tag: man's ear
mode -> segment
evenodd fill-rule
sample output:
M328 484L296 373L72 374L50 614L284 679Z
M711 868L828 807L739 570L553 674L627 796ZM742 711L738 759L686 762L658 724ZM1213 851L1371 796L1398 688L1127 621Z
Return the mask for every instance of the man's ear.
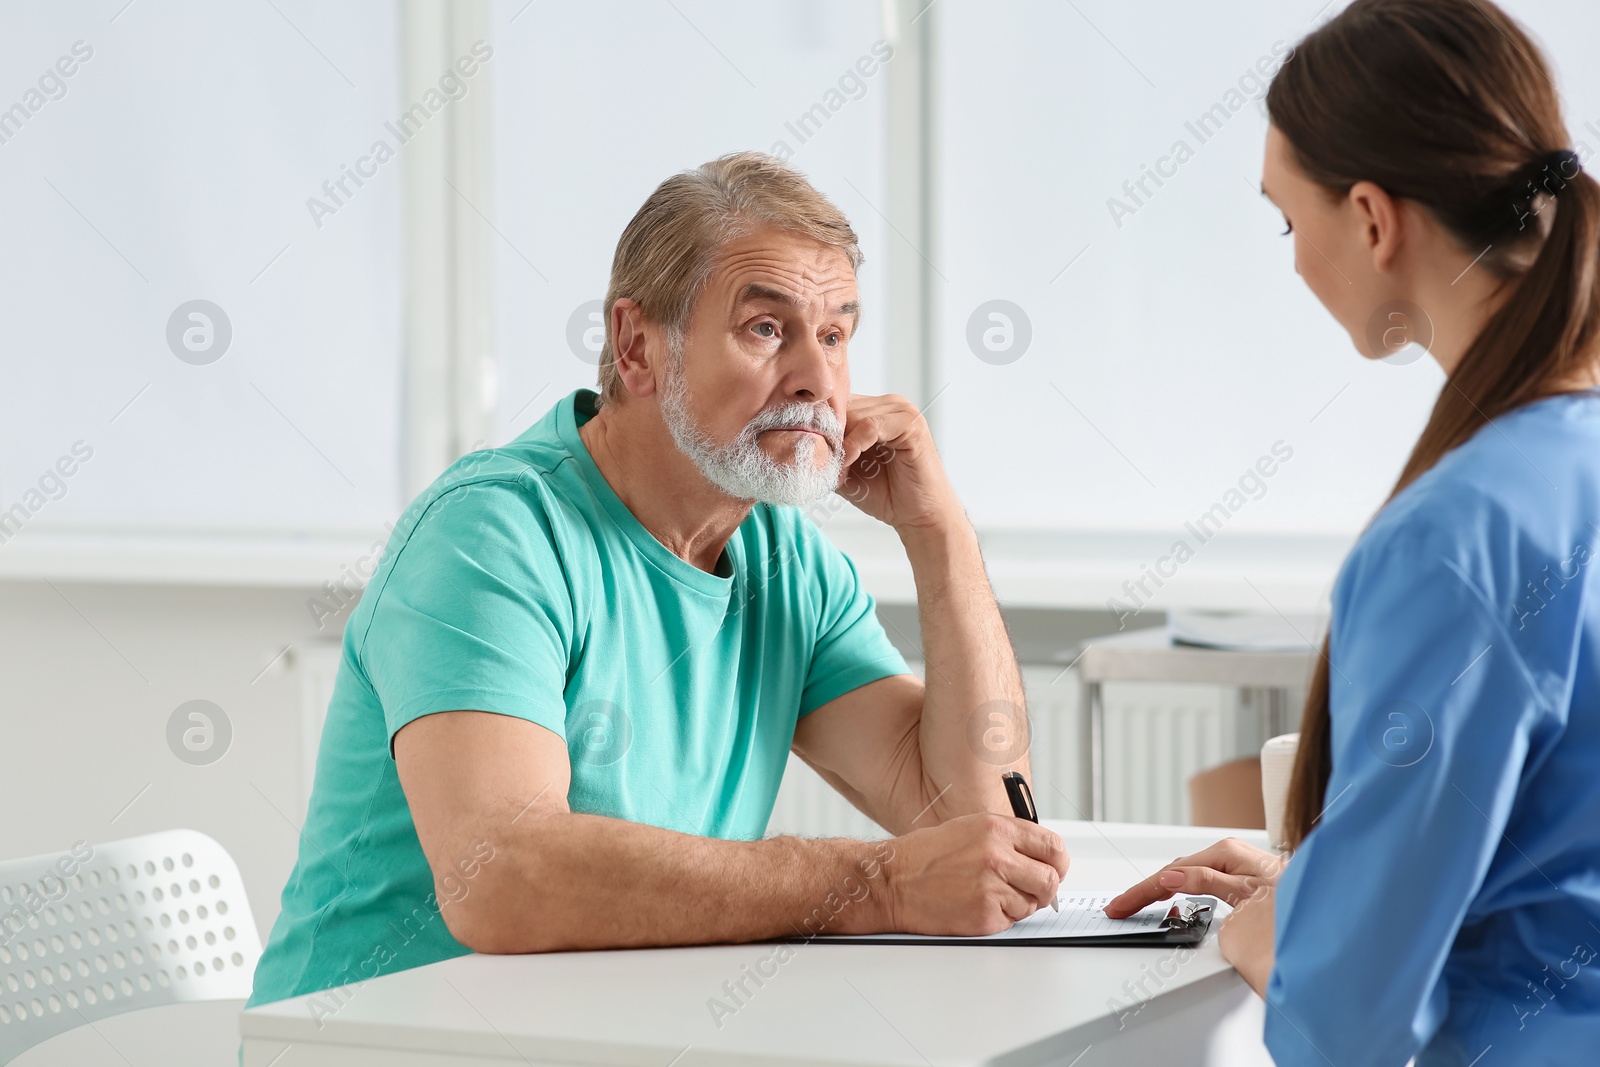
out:
M657 386L657 376L666 358L665 340L658 325L649 320L638 302L629 298L616 300L611 310L614 361L618 378L630 394L640 398L653 395Z
M1370 181L1359 181L1354 184L1348 194L1348 204L1361 231L1358 246L1371 256L1373 268L1380 273L1387 273L1392 270L1405 236L1405 220L1399 204L1385 189Z

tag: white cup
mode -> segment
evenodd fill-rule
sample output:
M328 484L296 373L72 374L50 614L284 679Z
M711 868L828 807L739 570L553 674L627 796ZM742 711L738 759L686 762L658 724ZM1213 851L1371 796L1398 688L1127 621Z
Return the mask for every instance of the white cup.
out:
M1272 848L1281 851L1286 847L1284 828L1286 802L1298 746L1298 732L1272 737L1263 746L1260 754L1263 797L1267 835Z

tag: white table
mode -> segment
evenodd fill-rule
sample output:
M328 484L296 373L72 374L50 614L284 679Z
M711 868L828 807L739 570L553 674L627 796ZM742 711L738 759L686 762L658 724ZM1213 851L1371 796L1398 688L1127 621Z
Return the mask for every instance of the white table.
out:
M655 1067L828 1065L832 1067L1050 1064L1077 1067L1162 1063L1163 1067L1271 1065L1262 1043L1263 1007L1218 952L1214 922L1211 936L1185 959L1173 948L801 945L781 967L719 1028L706 1002L775 948L772 944L510 956L467 956L382 977L363 985L335 1015L315 1020L305 996L251 1009L242 1015L245 1067L441 1067L446 1064L651 1065ZM1119 889L1229 832L1206 828L1053 821L1074 856L1067 888ZM1111 997L1137 1009L1120 1029ZM1233 831L1234 836L1265 846L1260 831ZM1142 982L1149 996L1130 997L1123 984Z
M1284 733L1288 719L1288 691L1308 683L1318 652L1314 646L1300 651L1236 651L1174 644L1165 628L1158 627L1095 638L1081 644L1070 658L1077 667L1082 694L1080 700L1081 810L1094 820L1105 818L1105 739L1103 685L1107 682L1174 682L1224 685L1239 689L1246 702L1259 708L1264 738Z

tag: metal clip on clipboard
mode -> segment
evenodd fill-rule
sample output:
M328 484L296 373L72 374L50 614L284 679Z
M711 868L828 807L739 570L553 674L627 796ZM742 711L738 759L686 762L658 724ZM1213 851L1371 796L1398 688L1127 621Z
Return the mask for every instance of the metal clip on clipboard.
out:
M1173 945L1197 946L1206 938L1215 914L1216 899L1211 897L1188 897L1185 904L1174 904L1164 919L1154 928L1122 935L1055 939L1045 943L1064 944L1076 944L1095 947Z
M1160 925L1167 930L1192 932L1197 929L1203 930L1209 926L1212 908L1210 903L1204 898L1190 898L1188 904L1184 906L1174 905Z

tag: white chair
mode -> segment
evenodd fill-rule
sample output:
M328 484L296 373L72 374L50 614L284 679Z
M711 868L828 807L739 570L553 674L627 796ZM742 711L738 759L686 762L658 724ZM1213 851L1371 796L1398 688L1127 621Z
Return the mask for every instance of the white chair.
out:
M78 844L63 853L0 862L0 1065L51 1037L113 1015L165 1004L247 998L261 946L237 866L219 842L195 830L171 830L98 845Z

